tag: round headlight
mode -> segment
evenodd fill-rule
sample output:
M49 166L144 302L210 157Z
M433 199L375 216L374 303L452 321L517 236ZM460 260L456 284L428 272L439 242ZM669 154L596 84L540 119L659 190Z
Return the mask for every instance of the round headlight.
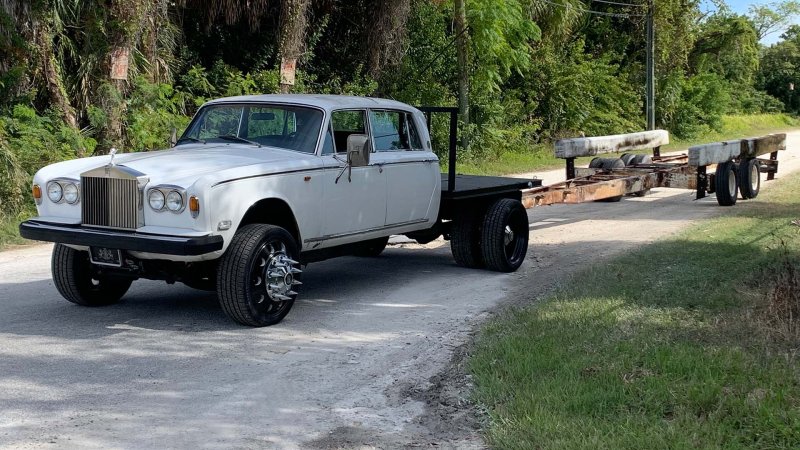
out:
M148 196L149 204L152 209L159 211L164 207L165 203L165 199L164 195L161 191L157 190L151 190Z
M65 201L70 204L75 204L78 200L78 190L77 186L73 183L69 183L63 186L63 196Z
M166 203L167 207L170 211L177 212L183 208L183 199L180 193L176 191L171 191L166 198Z
M48 197L51 201L55 203L59 202L62 198L63 192L62 186L57 182L50 182L47 187L47 193Z

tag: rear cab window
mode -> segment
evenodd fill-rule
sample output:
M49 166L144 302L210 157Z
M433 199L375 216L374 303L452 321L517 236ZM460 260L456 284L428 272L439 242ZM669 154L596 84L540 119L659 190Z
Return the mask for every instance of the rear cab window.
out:
M386 110L370 110L369 116L371 132L372 131L375 150L379 152L388 151L422 150L422 144L412 114L404 111Z

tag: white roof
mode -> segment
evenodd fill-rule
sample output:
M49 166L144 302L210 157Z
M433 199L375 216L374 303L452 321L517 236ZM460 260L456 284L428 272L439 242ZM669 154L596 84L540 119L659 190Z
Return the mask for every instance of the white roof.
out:
M328 111L340 109L355 108L387 108L404 110L409 111L416 111L416 109L404 103L393 100L376 98L344 95L298 94L267 94L263 95L248 95L222 98L213 100L205 104L230 103L252 103L256 102L275 103L284 103L300 105L313 106L324 109Z

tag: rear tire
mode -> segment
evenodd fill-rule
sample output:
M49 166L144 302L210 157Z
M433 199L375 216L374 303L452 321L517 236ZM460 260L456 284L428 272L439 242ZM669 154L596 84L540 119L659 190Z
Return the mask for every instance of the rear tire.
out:
M99 306L105 306L116 303L123 297L130 287L132 279L116 278L97 274L90 261L88 252L76 250L61 244L55 244L52 255L51 266L53 281L59 293L67 300L78 305L94 307Z
M529 227L527 213L524 207L518 200L508 199L499 199L488 210L484 219L480 245L483 259L488 269L500 272L512 272L517 270L523 262L528 251Z
M298 268L299 251L295 240L289 232L280 227L263 224L250 224L243 227L237 231L225 253L220 260L217 273L217 293L221 307L230 318L241 324L257 327L272 325L280 322L290 311L297 296L297 292L301 272Z
M464 213L455 218L452 222L450 236L451 251L456 263L460 266L470 268L483 268L485 265L482 257L480 244L481 232L481 222L482 216L475 213Z
M755 198L758 196L760 189L760 164L758 160L754 158L740 162L738 170L738 185L740 194L743 199L750 199Z
M720 206L734 206L737 200L737 173L736 166L733 161L729 161L717 165L715 176L715 192L717 201Z

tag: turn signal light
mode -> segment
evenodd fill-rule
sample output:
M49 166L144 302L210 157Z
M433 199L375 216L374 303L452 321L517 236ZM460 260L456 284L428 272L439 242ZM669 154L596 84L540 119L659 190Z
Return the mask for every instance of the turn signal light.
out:
M41 202L42 195L42 191L39 185L35 184L34 184L32 188L32 194L37 204Z
M189 200L189 208L191 213L193 217L197 217L199 215L200 205L198 197L194 196L191 196Z

